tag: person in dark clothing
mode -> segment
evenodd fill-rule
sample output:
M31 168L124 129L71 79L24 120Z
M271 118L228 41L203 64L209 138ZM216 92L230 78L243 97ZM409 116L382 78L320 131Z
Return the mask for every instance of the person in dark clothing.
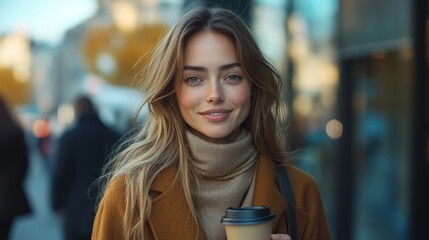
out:
M93 183L100 176L101 171L111 149L120 138L119 134L102 123L92 102L89 97L84 96L76 98L74 105L76 120L74 127L65 132L59 139L55 155L55 164L52 186L52 203L53 209L59 216L64 218L64 222L65 236L67 240L90 239L95 215L97 189Z
M20 215L27 214L31 212L29 204L23 188L23 183L28 167L28 151L24 131L14 118L4 101L0 98L0 239L8 239L14 218Z

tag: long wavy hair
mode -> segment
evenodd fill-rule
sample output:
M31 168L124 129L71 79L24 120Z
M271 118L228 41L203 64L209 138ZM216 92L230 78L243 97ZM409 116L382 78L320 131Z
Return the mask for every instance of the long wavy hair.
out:
M215 31L229 36L235 43L239 62L246 76L252 83L251 109L249 115L242 126L251 131L254 144L259 153L278 163L287 163L287 159L281 139L277 127L284 113L280 98L281 76L265 58L247 26L238 16L227 9L198 7L187 12L177 24L168 31L158 44L151 55L151 59L142 72L141 86L145 95L145 99L136 115L137 116L144 106L148 107L149 113L146 120L123 146L121 151L115 155L106 168L104 191L110 182L118 176L125 176L126 187L126 198L125 215L123 224L124 234L127 239L143 239L145 222L149 216L152 204L149 192L150 186L158 174L165 169L173 165L177 166L176 181L180 181L187 201L191 209L194 219L198 225L192 184L196 179L194 168L190 160L191 155L185 134L186 124L181 116L177 102L176 89L177 81L182 78L184 49L189 39L195 34L202 31Z

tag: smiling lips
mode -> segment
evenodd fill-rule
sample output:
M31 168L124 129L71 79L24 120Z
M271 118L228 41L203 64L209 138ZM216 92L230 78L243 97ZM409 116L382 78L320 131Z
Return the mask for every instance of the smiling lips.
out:
M233 110L220 109L216 109L218 110L210 110L202 112L199 112L199 114L205 118L207 120L211 122L220 122L226 120L232 111Z

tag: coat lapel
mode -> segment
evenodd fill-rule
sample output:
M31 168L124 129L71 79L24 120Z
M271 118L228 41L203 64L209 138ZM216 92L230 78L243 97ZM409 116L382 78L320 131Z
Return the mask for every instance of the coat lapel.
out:
M177 167L171 167L160 173L160 174L152 185L151 190L156 192L159 196L154 198L151 211L151 216L148 221L154 235L154 238L158 240L167 239L173 240L176 239L194 239L198 232L199 238L197 239L204 239L204 235L201 229L197 229L197 225L193 218L188 204L184 195L182 187L179 180L175 179L177 171Z

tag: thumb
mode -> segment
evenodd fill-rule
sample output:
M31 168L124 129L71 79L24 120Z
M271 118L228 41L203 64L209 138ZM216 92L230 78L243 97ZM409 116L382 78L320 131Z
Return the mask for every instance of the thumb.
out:
M289 235L285 234L272 234L271 237L272 240L291 240L291 237Z

